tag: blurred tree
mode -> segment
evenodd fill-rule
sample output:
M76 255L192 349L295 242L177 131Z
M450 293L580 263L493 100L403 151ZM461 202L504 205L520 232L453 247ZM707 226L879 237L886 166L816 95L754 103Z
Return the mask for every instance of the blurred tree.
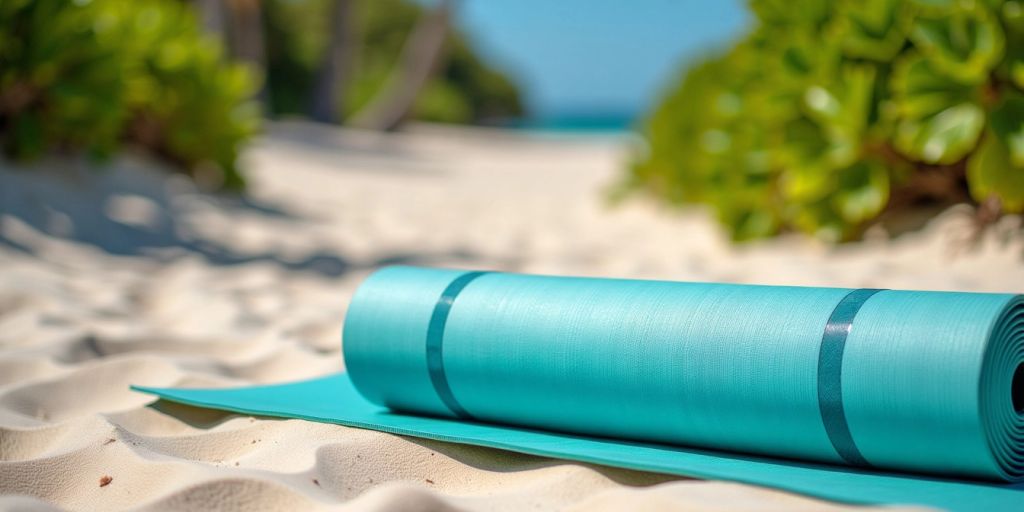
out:
M346 36L332 33L335 15L335 0L268 0L264 3L265 11L268 73L267 80L271 112L276 115L311 114L313 105L325 105L323 80L331 40L342 41ZM348 0L350 53L334 71L348 67L348 72L341 71L339 83L330 97L335 103L335 120L350 120L357 112L365 112L371 102L380 99L390 80L400 78L405 50L412 51L411 42L417 26L426 23L424 9L408 0L382 0L362 1ZM451 123L492 122L521 115L522 109L517 88L506 76L490 67L479 58L462 35L447 20L442 47L433 68L427 67L426 81L420 87L403 119L408 118ZM325 119L325 113L321 111L315 118Z
M222 0L194 0L199 10L201 22L204 28L207 32L224 40L227 29L225 8Z
M351 77L353 57L357 48L357 40L354 36L353 9L353 0L332 0L329 29L329 40L320 64L312 96L310 115L316 121L336 123L344 107L341 103L347 94L346 86Z
M267 68L263 15L261 0L227 0L227 26L228 46L235 58L250 65L258 76L265 77ZM260 84L257 94L262 103L266 103L265 79ZM213 0L202 0L207 3Z
M436 68L445 47L454 0L439 0L438 5L423 15L408 38L402 50L399 62L378 94L365 108L355 114L352 121L354 125L366 128L380 130L394 130L407 118L412 110L417 97Z

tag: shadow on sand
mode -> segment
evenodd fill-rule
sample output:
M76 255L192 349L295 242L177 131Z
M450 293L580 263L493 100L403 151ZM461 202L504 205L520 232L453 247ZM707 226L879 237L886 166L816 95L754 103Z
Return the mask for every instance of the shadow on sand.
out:
M153 164L134 157L123 157L98 170L80 161L50 160L27 168L0 161L0 245L29 254L37 254L42 237L29 235L32 231L93 246L112 255L139 256L170 260L185 254L198 254L214 265L235 265L267 261L290 271L307 272L334 279L354 269L391 264L422 264L445 257L440 255L391 254L374 261L356 264L330 247L316 247L297 258L272 250L243 251L232 247L201 229L205 214L211 211L229 225L233 218L264 218L268 221L301 224L310 220L279 205L262 202L249 197L206 194L198 191L185 178L166 173Z

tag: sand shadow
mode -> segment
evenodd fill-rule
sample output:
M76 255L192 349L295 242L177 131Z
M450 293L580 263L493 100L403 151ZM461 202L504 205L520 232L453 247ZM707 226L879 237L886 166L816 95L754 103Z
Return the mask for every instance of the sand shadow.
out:
M236 418L251 416L227 411L192 406L160 399L148 405L148 407L160 413L171 417L196 429L209 430Z
M264 217L280 222L303 223L304 217L283 207L244 196L232 196L200 193L178 176L172 175L148 163L130 159L119 159L99 170L79 161L46 161L29 168L14 168L0 161L0 244L23 253L34 254L38 249L23 236L18 236L18 223L40 233L93 246L109 254L127 256L144 256L168 260L184 254L200 255L212 264L228 266L257 262L273 263L287 270L313 273L330 278L338 277L351 269L350 260L328 248L315 248L300 258L291 258L274 251L239 251L208 235L201 234L188 222L197 202L226 216L242 215Z
M668 482L694 479L680 476L649 472L645 472L568 460L548 458L492 448L444 442L421 438L402 436L405 440L446 456L463 464L486 471L503 473L527 471L559 466L570 465L585 467L596 472L618 484L634 487L648 487Z
M634 487L648 487L668 482L690 480L694 479L680 476L638 471L575 461L549 458L525 454L493 448L451 443L407 436L400 436L405 440L474 468L490 472L507 473L514 473L567 465L584 467L594 471L617 484ZM206 430L212 429L230 420L241 417L250 417L265 421L293 421L288 419L269 416L243 414L188 405L161 399L146 406L156 411L174 418L194 428Z
M230 266L254 263L269 263L289 271L309 273L328 278L337 278L354 270L366 270L394 264L416 265L459 264L473 266L482 258L471 250L457 247L444 251L395 252L381 255L374 260L356 262L330 247L312 247L298 257L278 250L239 250L217 238L218 233L200 228L211 211L225 224L234 218L252 220L262 218L287 227L291 223L297 228L315 220L285 207L248 196L205 193L199 191L183 177L169 172L155 163L136 156L118 158L98 169L80 160L51 159L29 166L14 166L0 159L0 245L32 256L40 251L41 237L25 234L31 230L54 238L89 245L109 254L123 256L143 256L158 261L170 261L184 255L199 255L212 265ZM509 259L502 268L514 268L518 262Z

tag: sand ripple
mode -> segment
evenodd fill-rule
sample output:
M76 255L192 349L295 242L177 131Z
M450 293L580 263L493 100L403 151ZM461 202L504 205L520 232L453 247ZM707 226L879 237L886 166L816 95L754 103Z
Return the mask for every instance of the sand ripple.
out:
M1024 283L1015 219L967 255L951 259L949 235L964 223L965 212L952 210L924 230L897 238L830 250L796 238L732 250L702 213L667 212L640 200L610 211L601 198L626 150L622 140L544 140L518 136L426 129L392 138L299 125L279 125L245 157L253 168L253 196L245 202L204 196L128 157L106 170L70 181L51 171L68 163L48 163L29 173L0 168L0 490L0 510L194 510L198 509L443 511L456 510L839 510L845 508L751 486L681 479L407 438L334 425L256 418L165 403L128 390L129 385L220 386L287 381L338 371L341 367L339 332L346 305L358 281L379 265L395 263L481 267L537 272L771 283L1001 290ZM140 204L151 212L149 225L121 223Z

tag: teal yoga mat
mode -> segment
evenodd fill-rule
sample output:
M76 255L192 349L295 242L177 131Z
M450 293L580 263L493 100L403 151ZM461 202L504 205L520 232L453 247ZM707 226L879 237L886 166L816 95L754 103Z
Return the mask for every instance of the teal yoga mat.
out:
M371 275L354 295L345 320L343 350L348 373L305 382L238 389L207 390L136 388L169 400L244 413L325 421L419 437L650 471L751 483L852 503L920 504L955 510L1024 510L1024 413L1024 298L1020 295L763 286L555 277L390 266Z

